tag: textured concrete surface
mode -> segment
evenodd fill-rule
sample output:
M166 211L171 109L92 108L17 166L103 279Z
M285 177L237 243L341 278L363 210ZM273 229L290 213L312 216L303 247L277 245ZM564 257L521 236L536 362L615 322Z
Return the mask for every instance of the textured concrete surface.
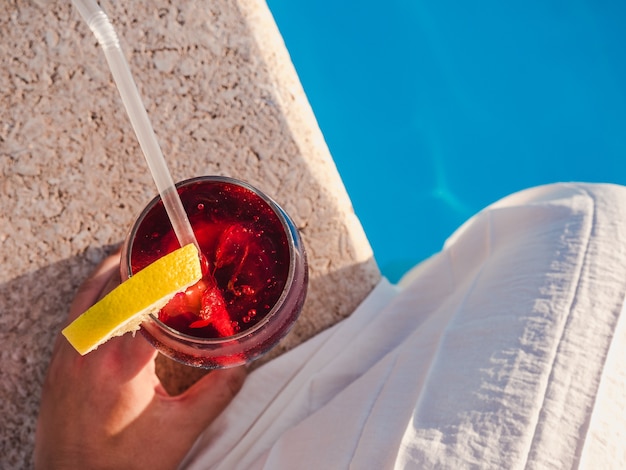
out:
M40 388L54 340L77 286L105 254L119 245L135 216L156 192L102 54L93 36L69 2L38 0L8 0L0 19L0 156L2 175L0 182L0 257L0 357L0 468L30 468ZM260 0L181 2L137 0L123 2L101 1L117 30L175 180L203 174L223 174L247 180L273 196L292 215L303 234L310 261L310 292L302 317L279 351L289 348L352 312L380 277L369 247L266 5Z

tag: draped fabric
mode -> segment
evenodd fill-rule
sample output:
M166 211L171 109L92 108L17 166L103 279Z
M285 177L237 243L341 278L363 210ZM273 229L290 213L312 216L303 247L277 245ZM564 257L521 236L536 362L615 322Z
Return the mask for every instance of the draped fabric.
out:
M503 199L472 217L448 239L442 251L415 267L395 286L383 280L360 307L347 319L252 373L237 398L200 438L182 467L190 469L251 469L533 468L626 468L626 319L623 312L626 289L626 188L613 185L559 184L529 189Z

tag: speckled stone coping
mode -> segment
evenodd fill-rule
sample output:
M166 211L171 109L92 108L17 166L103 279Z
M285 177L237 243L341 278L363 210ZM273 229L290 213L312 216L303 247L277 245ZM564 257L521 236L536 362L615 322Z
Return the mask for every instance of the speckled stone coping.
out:
M40 390L52 345L76 288L99 261L122 241L133 219L156 192L101 51L90 31L68 1L8 0L0 17L0 141L1 181L0 235L2 267L0 274L0 368L0 468L30 468ZM274 197L294 218L303 235L310 262L310 291L301 319L277 352L286 350L351 313L381 277L371 252L267 6L260 0L170 2L166 0L137 0L122 2L101 1L117 30L175 180L206 174L228 175L246 180Z

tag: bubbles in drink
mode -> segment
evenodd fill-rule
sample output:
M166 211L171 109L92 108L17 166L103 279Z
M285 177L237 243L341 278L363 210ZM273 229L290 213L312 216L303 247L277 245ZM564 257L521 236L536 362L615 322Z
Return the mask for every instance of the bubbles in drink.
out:
M159 316L162 321L179 331L190 335L209 338L230 336L256 324L267 314L280 297L287 281L290 259L288 243L281 221L264 200L246 188L222 183L215 183L201 188L191 185L180 188L179 192L202 253L204 279L188 289L185 302L168 304ZM151 235L147 237L138 232L133 250L133 268L135 272L161 256L176 249L179 245L162 205L158 205L145 218L140 230Z

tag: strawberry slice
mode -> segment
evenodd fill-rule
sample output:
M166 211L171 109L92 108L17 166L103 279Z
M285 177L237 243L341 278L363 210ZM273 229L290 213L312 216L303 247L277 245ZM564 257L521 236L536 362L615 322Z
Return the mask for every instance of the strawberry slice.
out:
M202 296L202 306L199 313L200 319L190 324L190 328L198 328L210 325L217 331L220 337L233 336L234 330L230 316L226 308L226 304L222 294L215 283L208 285Z
M242 264L248 255L249 248L254 238L254 232L249 228L240 224L233 224L226 229L221 235L215 253L215 266L218 269L227 265L234 265L236 271Z
M211 325L211 320L209 319L205 319L207 320L197 320L192 322L188 325L189 327L194 329L203 328Z
M257 230L251 225L235 223L228 227L220 236L215 253L215 269L221 278L226 280L225 289L237 297L245 296L250 298L261 293L271 275L268 271L272 265L271 256L275 251L272 241L267 237L262 236L263 232ZM241 312L231 312L234 317L239 317ZM250 307L240 305L241 309L246 310Z
M179 292L159 311L159 319L171 327L182 332L186 332L189 323L194 321L197 317L197 316L190 307L185 293Z
M159 311L159 319L179 331L193 334L193 330L209 327L221 337L231 336L235 333L230 316L226 308L226 303L214 279L210 275L206 275L203 279L183 292L177 294Z
M185 293L179 292L163 307L159 313L159 319L166 323L173 318L183 315L189 311L189 307L187 301Z

